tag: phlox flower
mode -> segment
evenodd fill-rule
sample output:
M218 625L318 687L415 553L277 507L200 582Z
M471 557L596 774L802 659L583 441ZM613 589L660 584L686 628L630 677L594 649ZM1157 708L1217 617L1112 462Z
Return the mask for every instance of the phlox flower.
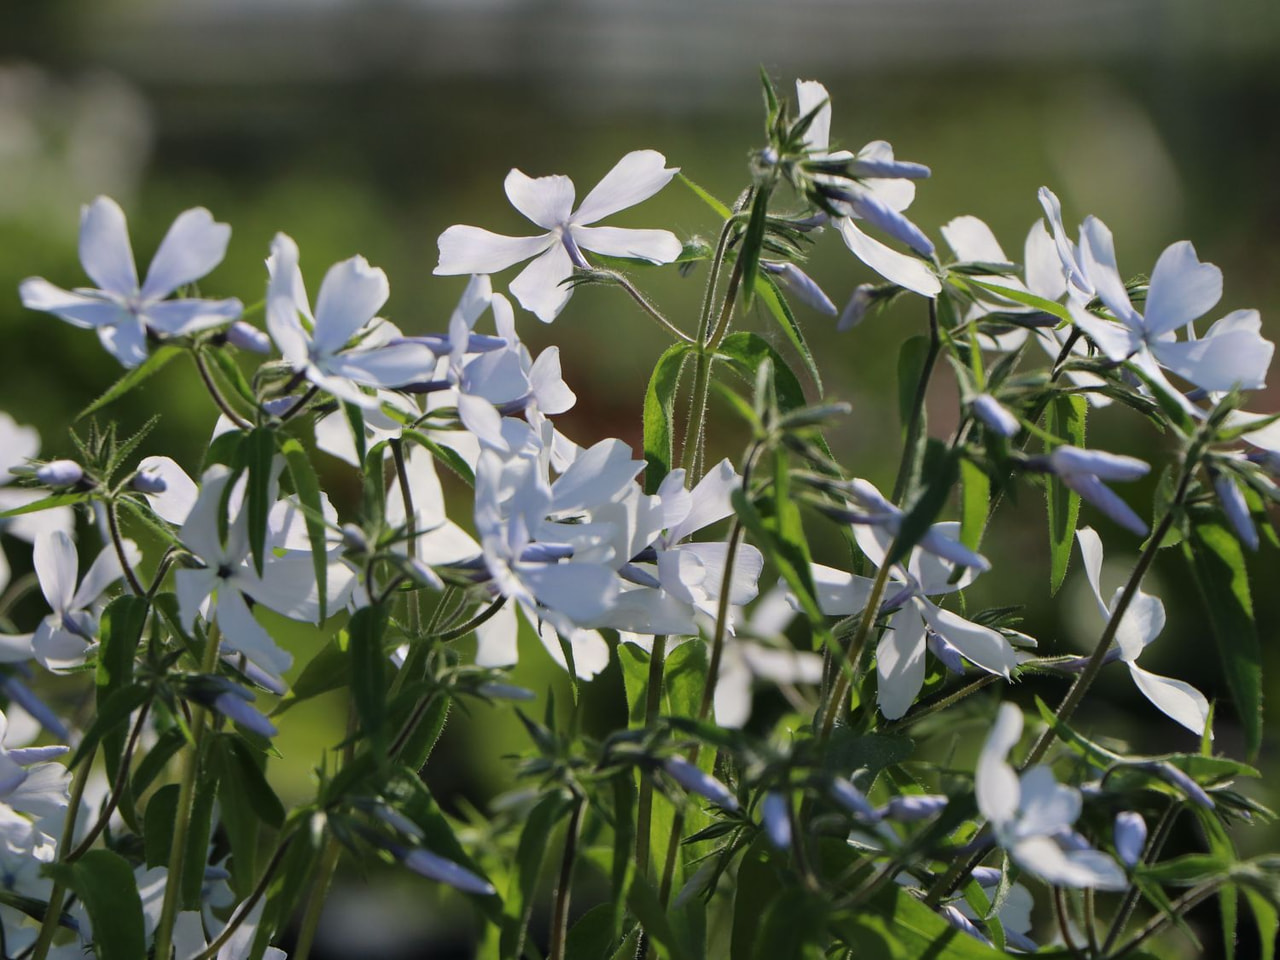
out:
M1159 710L1194 733L1203 735L1209 714L1209 704L1204 695L1187 683L1151 673L1138 666L1137 660L1145 648L1160 634L1165 622L1165 609L1160 599L1138 590L1127 608L1115 634L1115 655L1125 663L1135 684L1143 695ZM1076 534L1089 584L1103 618L1110 621L1123 589L1116 590L1109 605L1104 601L1101 589L1101 573L1103 554L1101 539L1091 528L1083 527Z
M680 240L669 231L589 226L604 218L648 199L664 187L679 170L665 167L665 157L652 149L628 152L573 210L575 190L572 180L562 175L532 178L515 168L510 171L503 186L513 206L546 233L528 237L507 237L473 226L453 225L438 237L439 261L433 272L438 275L492 274L530 258L536 258L510 283L510 290L523 307L545 322L553 322L573 293L563 282L571 276L575 267L589 267L581 250L657 264L674 262L683 250Z
M1079 791L1057 783L1051 768L1037 765L1018 775L1007 761L1007 755L1020 738L1024 722L1022 713L1014 704L1002 703L979 759L975 776L975 792L979 812L988 819L996 841L1018 866L1056 886L1110 890L1125 890L1128 882L1123 871L1109 855L1079 844L1071 828L1080 815L1082 803Z
M119 557L113 545L103 547L77 587L78 553L74 544L65 532L59 530L41 534L36 540L33 559L42 592L51 610L30 637L4 637L0 647L0 660L11 662L34 658L49 670L66 670L82 664L87 654L96 647L98 626L96 611L99 598L109 586L124 575ZM132 567L140 561L141 553L132 540L124 540L123 545L128 561Z
M336 397L364 408L377 408L380 399L361 390L361 386L392 388L423 378L434 366L434 355L426 346L402 339L397 342L398 330L349 349L348 343L367 329L390 294L386 274L358 255L332 266L325 275L312 313L298 261L298 248L292 239L282 233L274 238L268 263L267 328L286 361L311 383Z
M29 278L20 285L21 300L28 308L49 312L72 325L96 331L103 346L127 368L137 366L147 357L147 332L168 336L185 335L230 322L242 312L242 302L234 298L213 301L193 298L167 299L174 291L207 275L223 260L230 235L230 226L215 222L207 209L194 207L178 216L161 242L143 283L139 283L124 212L114 201L104 195L82 209L79 245L81 264L97 288L62 289L41 278Z
M1113 323L1092 315L1079 304L1070 305L1073 320L1111 361L1131 360L1155 379L1163 380L1160 367L1207 391L1262 388L1275 346L1260 335L1261 320L1257 310L1237 310L1217 321L1202 339L1176 340L1177 331L1190 325L1217 304L1222 295L1222 273L1214 264L1200 262L1190 241L1175 242L1161 254L1151 274L1142 314L1133 307L1118 269L1111 232L1099 219L1090 216L1082 223L1080 250L1085 269L1100 299L1119 322Z
M44 491L10 486L14 476L10 470L24 466L38 455L40 448L40 436L34 427L21 426L7 413L0 412L0 512L26 505L47 495ZM74 516L70 507L56 507L51 509L26 514L0 521L0 531L32 543L43 533L61 530L70 536L74 534ZM7 584L10 577L10 569L4 552L0 549L0 588Z
M928 647L948 665L958 665L957 654L988 672L1010 679L1013 668L1024 658L1003 634L937 606L929 597L955 592L969 586L981 568L970 566L958 581L952 582L952 565L924 547L924 541L914 549L900 576L890 578L890 603L898 607L876 649L877 699L881 713L890 720L904 716L923 685L926 671L925 652ZM814 563L813 572L819 605L825 615L846 616L863 610L871 594L872 580ZM883 564L895 534L882 527L855 525L855 535L860 548L874 564ZM960 524L945 521L933 526L928 535L934 542L954 542Z
M1049 470L1058 476L1066 486L1094 505L1113 521L1139 536L1145 536L1149 526L1103 481L1124 482L1138 479L1150 472L1150 465L1136 458L1095 450L1088 450L1069 445L1060 445L1052 450L1046 459Z

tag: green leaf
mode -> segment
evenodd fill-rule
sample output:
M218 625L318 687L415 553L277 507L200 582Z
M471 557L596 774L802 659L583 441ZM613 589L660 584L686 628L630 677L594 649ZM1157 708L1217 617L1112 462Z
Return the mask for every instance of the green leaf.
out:
M288 438L280 445L280 451L286 462L295 491L303 508L303 515L311 548L314 572L318 591L319 615L321 621L327 618L327 585L328 549L319 482L313 467L302 445L296 439Z
M180 787L175 783L163 786L156 791L148 801L144 814L144 846L145 864L149 869L158 866L165 866L169 862Z
M952 282L968 286L974 286L1008 299L1034 308L1051 315L1063 322L1070 324L1072 320L1068 310L1057 302L1051 301L1024 290L1019 290L1005 286L982 281L968 275L962 280L958 280L953 273L950 278Z
M824 921L825 917L825 906L803 888L792 886L782 889L759 917L759 927L754 937L753 960L804 960L812 955L806 948L818 945L827 939Z
M348 626L351 673L351 696L362 732L373 741L372 749L377 757L385 755L386 684L383 639L389 616L382 604L362 608L351 617Z
M732 211L703 188L682 173L678 173L677 178L708 206L722 218L728 220L732 215Z
M74 768L94 751L104 737L127 724L134 710L141 706L152 694L150 688L140 683L134 683L116 689L100 703L95 717L76 750L68 766Z
M995 960L1006 955L958 930L903 889L890 884L870 902L871 910L864 910L838 919L832 924L849 947L856 947L859 960L919 960L926 957L930 960Z
M968 459L961 459L960 464L960 474L962 494L960 540L968 548L977 551L980 546L987 520L990 500L990 479L987 473Z
M145 753L134 772L131 781L131 791L134 797L141 796L155 779L165 768L170 760L188 741L179 727L173 726L163 732L153 746Z
M765 275L761 275L756 278L755 285L756 292L789 341L800 355L807 371L813 380L819 396L823 394L823 386L819 371L801 327L772 279Z
M742 331L726 336L718 348L717 356L727 359L748 382L753 382L757 371L765 360L772 361L773 385L780 412L784 413L803 408L807 403L801 383L784 359L764 338L752 332Z
M364 418L361 408L349 402L343 402L342 406L351 429L356 450L357 458L360 463L365 463L367 459L367 443Z
M859 787L865 792L870 790L872 783L880 772L886 768L907 761L914 753L914 742L909 738L897 735L880 733L857 734L848 726L840 726L833 729L822 757L823 768L834 776L844 778L860 771L865 771L859 779Z
M290 689L288 696L279 702L270 716L278 716L297 704L344 686L348 680L350 663L346 650L341 647L336 638L328 643L307 663Z
M431 452L434 459L447 467L471 487L475 486L475 477L472 469L456 450L438 443L420 431L405 429L402 434L404 438L422 446Z
M73 864L59 864L51 869L52 875L71 889L84 904L92 924L94 948L99 960L139 960L147 955L147 949L142 905L132 868L121 856L107 849L90 850Z
M236 790L242 793L256 816L268 826L278 829L284 824L285 811L281 801L267 780L264 771L265 757L255 754L252 748L238 735L228 733L219 737L227 764L226 772L231 774Z
M1260 945L1260 960L1275 960L1276 944L1280 936L1280 914L1272 903L1259 891L1244 885L1242 889L1253 915Z
M419 770L424 767L442 732L448 717L451 701L447 696L437 695L431 701L411 734L406 740L399 754L400 761L410 768Z
M231 886L241 897L246 896L253 887L257 876L260 819L255 812L248 792L240 787L238 765L231 753L230 743L232 738L226 735L220 735L211 744L210 759L218 768L218 785L219 823L225 832L231 848Z
M612 917L615 905L608 903L601 903L591 908L576 921L569 931L565 947L565 960L595 960L610 956L611 949L620 937L614 935ZM622 901L618 901L617 906L621 911L626 906Z
M134 658L149 611L149 602L144 598L125 594L115 599L106 607L101 620L101 639L95 677L96 687L96 702L100 712L111 695L129 685L133 678ZM122 725L102 737L108 780L114 784L127 737L126 725Z
M689 345L678 343L668 348L660 357L652 372L645 394L643 419L645 464L645 492L653 495L672 468L674 458L672 425L675 401L683 367L689 352Z
M1080 507L1080 496L1066 486L1058 476L1051 474L1046 477L1046 497L1050 539L1051 563L1051 595L1057 592L1065 578L1073 548ZM1063 438L1069 445L1084 447L1088 406L1086 399L1079 395L1059 396L1054 397L1047 407L1045 413L1046 431L1051 434Z
M677 933L671 922L671 914L660 902L653 884L647 877L637 876L629 891L628 906L640 922L650 939L667 950L670 960L691 960L695 955L693 950Z
M84 501L89 498L87 493L64 493L62 494L55 494L27 504L0 512L0 520L64 506L70 506Z
M751 533L753 538L778 569L779 574L792 590L798 602L814 628L825 627L825 617L817 603L811 584L811 570L806 570L803 575L784 552L781 545L759 511L740 488L736 488L730 493L731 503L746 529Z
M1234 861L1211 853L1194 853L1180 856L1141 868L1142 875L1147 880L1166 885L1192 885L1223 873L1229 869Z
M758 184L754 191L748 221L739 250L737 267L740 271L739 293L744 309L750 307L752 298L756 291L756 281L759 274L759 260L762 252L767 223L770 191Z
M236 393L252 407L257 407L257 401L252 388L235 359L226 352L218 349L211 349L203 352L203 356L213 361L218 368L224 378Z
M635 782L631 776L615 776L613 780L614 792L613 815L613 857L611 867L611 888L612 908L609 912L609 928L612 938L620 938L626 915L625 904L636 869L634 853L635 842L637 794ZM602 955L607 951L599 951L596 955Z
M127 372L101 395L77 415L75 420L80 420L104 407L130 391L161 369L182 351L177 346L163 345L153 351L143 363Z
M931 345L930 337L918 334L905 340L900 348L897 363L899 419L904 436L913 415L920 380L925 368Z
M1202 595L1216 641L1223 670L1239 720L1244 729L1247 757L1256 758L1261 743L1263 724L1263 695L1261 683L1261 656L1244 556L1239 542L1228 528L1215 520L1198 519L1192 524L1190 534L1183 547Z
M260 427L249 432L244 442L248 479L247 492L249 535L250 547L256 571L261 577L265 560L265 546L268 514L271 508L272 466L276 448L274 431L269 428Z
M323 822L319 814L299 813L295 817L306 817L308 822L292 821L295 825L282 865L268 886L265 905L250 954L250 958L261 958L272 937L285 929L308 884L315 882L317 865L321 852L321 842L325 832L318 828Z
M524 819L515 858L515 870L511 872L510 883L504 903L504 916L501 940L501 956L505 958L519 958L523 956L528 925L535 907L535 895L544 860L548 850L548 839L555 826L568 811L569 805L564 796L556 790L543 796Z
M183 910L201 910L203 891L217 790L218 772L217 766L210 762L210 756L202 750L201 762L190 814L181 882L181 901Z
M924 485L914 502L906 508L898 533L885 562L891 565L908 555L910 551L928 531L945 505L958 476L959 452L940 440L930 438L926 444L922 470Z

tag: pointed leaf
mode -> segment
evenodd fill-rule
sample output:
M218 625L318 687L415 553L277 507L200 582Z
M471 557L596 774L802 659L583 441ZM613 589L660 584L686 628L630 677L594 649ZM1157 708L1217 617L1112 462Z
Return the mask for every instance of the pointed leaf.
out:
M689 353L689 345L678 343L668 348L660 357L652 372L645 394L643 421L644 450L646 462L644 485L646 493L654 494L671 469L673 461L673 427L674 405L683 367Z
M319 616L322 623L327 617L327 553L328 549L319 482L310 460L302 446L296 439L288 438L280 445L280 451L284 458L296 493L303 508L303 514L311 549L319 603Z
M1046 475L1046 496L1050 538L1051 566L1051 594L1056 594L1065 578L1073 548L1080 507L1080 495L1069 489L1056 475ZM1084 448L1088 403L1081 395L1055 396L1045 409L1046 432L1063 439L1067 444ZM1046 451L1052 447L1046 443Z
M170 345L163 345L152 351L143 363L127 372L109 388L76 416L77 421L99 410L127 393L164 367L175 357L182 352L180 348Z

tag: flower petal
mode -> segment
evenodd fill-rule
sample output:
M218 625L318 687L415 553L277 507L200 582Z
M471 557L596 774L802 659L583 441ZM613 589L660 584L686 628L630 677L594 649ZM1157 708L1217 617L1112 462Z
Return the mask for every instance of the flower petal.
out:
M277 646L267 631L256 621L239 591L229 584L224 584L219 590L217 599L216 616L224 635L224 643L228 648L244 654L250 660L275 678L279 678L291 666L293 658L288 652Z
M36 539L33 553L33 564L43 594L51 609L58 615L71 610L71 602L74 595L78 570L78 558L76 548L68 535L61 531L55 531Z
M964 262L1004 263L1008 260L1000 244L989 226L976 216L964 215L955 218L941 227L941 233L958 260Z
M1128 665L1134 683L1147 699L1162 712L1197 735L1202 735L1209 716L1209 703L1203 694L1188 683L1148 672L1131 661Z
M641 150L628 153L610 170L588 194L572 217L574 225L590 224L623 209L633 206L651 197L668 184L679 168L665 168L665 155L653 150Z
M127 229L125 214L115 201L101 195L91 204L82 209L79 243L79 255L86 274L104 291L122 296L133 296L138 290L137 274Z
M168 300L151 304L146 308L144 319L149 327L160 333L172 336L187 335L226 324L237 318L243 311L243 303L237 298L218 300L186 299Z
M332 358L327 365L331 372L366 386L393 388L417 381L429 380L435 367L435 356L425 345L406 341L401 343L365 350L348 351Z
M1080 814L1082 807L1082 797L1076 789L1058 783L1051 768L1041 765L1030 768L1020 776L1020 814L1017 826L1018 836L1052 835L1072 826Z
M188 474L170 457L150 456L139 462L139 472L149 472L157 474L164 482L165 490L159 494L148 494L147 499L153 511L163 519L176 525L182 525L186 520L199 495L198 487Z
M1166 620L1164 605L1160 599L1139 590L1133 598L1116 630L1116 642L1120 650L1121 659L1131 663L1139 656L1144 648L1160 635ZM1112 598L1112 610L1117 605L1123 592L1121 587Z
M438 237L439 262L432 272L437 275L493 274L540 253L557 242L550 233L533 237L512 237L496 234L478 227L454 224Z
M518 169L512 168L504 181L504 189L511 203L525 216L536 224L550 230L569 222L575 196L573 181L566 176L559 175L531 178Z
M115 325L98 326L97 333L100 341L104 348L126 368L133 368L142 363L147 357L147 344L145 327L140 319L132 315L121 312Z
M1095 217L1086 217L1081 228L1081 254L1086 271L1096 290L1098 296L1118 320L1132 327L1142 328L1142 318L1133 308L1117 265L1113 237L1106 225Z
M891 627L879 641L876 654L876 667L878 679L877 700L881 712L886 719L898 719L906 713L923 685L925 673L925 624L914 605L909 604L892 617Z
M1024 268L1025 284L1029 291L1048 300L1059 301L1067 291L1067 279L1055 243L1042 220L1037 220L1028 233L1024 247Z
M1101 594L1100 577L1103 558L1103 548L1100 537L1092 528L1086 526L1078 529L1076 535L1088 581L1103 617L1109 619L1110 611Z
M824 154L829 148L832 110L828 91L824 85L817 81L796 79L797 115L802 118L819 108L804 135L805 146L811 151Z
M1017 776L1006 757L1021 737L1024 721L1022 711L1011 703L1002 703L980 754L975 773L975 795L979 811L998 828L1012 820L1018 808L1020 799L1020 784Z
M1237 387L1252 390L1263 389L1275 346L1256 332L1243 329L1237 329L1195 340L1179 342L1160 341L1150 344L1151 351L1161 366L1207 391L1227 391Z
M1008 678L1013 667L1019 663L1019 656L1007 639L995 630L969 621L950 611L940 608L926 600L916 598L931 628L958 649L965 658L987 671Z
M141 292L144 299L161 299L181 287L205 276L223 260L231 233L229 224L215 222L210 212L204 208L194 208L183 212L174 221L160 245L151 263Z
M1166 248L1157 261L1150 278L1144 309L1145 324L1150 336L1156 337L1184 326L1202 316L1215 306L1221 298L1223 286L1222 272L1216 265L1199 261L1193 245L1188 241L1180 241Z
M530 263L511 283L509 289L525 309L531 312L546 324L552 322L567 303L572 293L571 288L562 282L573 274L573 264L567 251L562 244L556 242Z
M332 266L327 272L318 294L315 311L314 349L321 354L332 354L341 349L353 335L375 316L389 296L389 285L385 272L380 268L371 267L363 256L355 256Z
M27 278L20 284L19 291L23 305L30 309L48 312L73 325L85 329L113 324L125 313L118 303L102 298L64 290L42 278Z
M71 610L88 610L103 592L114 582L124 576L119 557L113 545L108 545L101 550L81 581L80 585L71 601ZM142 553L132 540L126 539L122 543L126 558L132 568L141 561Z
M892 249L862 232L848 217L840 217L834 222L848 248L864 263L889 281L928 298L935 298L941 289L941 282L924 261Z
M665 230L572 226L571 231L575 241L583 248L608 256L640 260L655 264L671 263L680 256L684 246L674 234Z

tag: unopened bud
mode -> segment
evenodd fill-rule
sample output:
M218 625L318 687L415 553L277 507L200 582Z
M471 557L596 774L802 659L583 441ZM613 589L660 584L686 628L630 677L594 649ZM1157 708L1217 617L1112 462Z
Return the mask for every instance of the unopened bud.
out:
M1142 856L1147 837L1147 826L1142 816L1135 811L1124 811L1116 815L1113 831L1113 838L1117 853L1124 864L1130 867L1134 866Z
M395 850L404 866L423 876L449 885L464 892L482 896L492 896L497 892L491 883L469 870L456 863L423 848L409 850Z
M1227 474L1215 472L1213 476L1213 486L1224 514L1241 543L1252 551L1257 551L1259 546L1259 535L1251 517L1248 506L1243 494L1234 479Z
M762 802L761 809L763 824L770 842L781 851L787 849L791 846L792 834L789 806L786 797L780 792L772 791L767 794Z
M77 484L84 478L84 469L74 461L63 459L49 462L38 467L35 472L36 479L43 484L52 487L65 487Z
M366 554L369 549L369 543L362 529L353 523L342 524L341 531L343 545L348 550L358 554Z
M865 318L875 300L873 293L874 287L870 284L861 284L855 290L842 311L837 326L837 332L844 332L858 326Z
M737 811L739 807L738 801L724 784L714 777L706 773L693 764L681 757L673 756L663 762L663 768L670 777L686 790L701 795L719 806L731 811Z
M237 320L230 325L226 331L227 342L240 349L264 355L271 353L271 341L266 333L241 320Z
M870 803L862 792L849 781L841 779L835 779L829 789L833 799L854 816L867 821L876 822L881 818L880 814Z
M989 393L980 393L971 400L971 408L975 416L986 426L995 433L1008 438L1015 437L1021 428L1018 419Z
M932 817L944 809L949 801L947 797L942 795L900 795L892 798L882 810L882 816L900 822L914 822Z
M276 735L277 730L267 717L250 705L238 691L228 691L217 695L211 704L215 710L242 727L269 739Z
M167 484L165 480L156 470L139 470L133 477L130 483L131 488L143 494L154 495L163 494L167 489Z

